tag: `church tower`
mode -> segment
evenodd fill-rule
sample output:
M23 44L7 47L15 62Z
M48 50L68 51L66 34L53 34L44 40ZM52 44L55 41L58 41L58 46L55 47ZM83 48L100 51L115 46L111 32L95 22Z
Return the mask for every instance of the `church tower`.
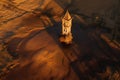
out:
M72 21L72 18L69 12L68 13L68 9L64 16L62 20L62 35L67 35L71 34Z
M62 34L60 38L59 39L61 43L70 44L72 43L72 39L73 39L71 31L72 23L72 18L69 12L67 11L62 19Z

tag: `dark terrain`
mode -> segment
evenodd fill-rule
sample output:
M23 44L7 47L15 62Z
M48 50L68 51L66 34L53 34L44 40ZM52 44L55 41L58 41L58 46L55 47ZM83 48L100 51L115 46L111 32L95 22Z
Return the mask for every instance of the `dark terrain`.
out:
M109 79L112 80L114 73L118 70L119 72L120 63L119 65L120 61L119 56L120 56L119 51L116 50L110 47L100 38L99 37L99 33L103 31L98 29L92 28L84 28L84 26L79 24L73 24L72 30L74 39L73 40L73 44L69 45L63 45L58 41L59 39L60 32L61 28L61 24L57 22L54 26L46 28L45 30L39 30L31 32L29 35L24 38L15 38L11 40L8 44L8 48L9 52L13 53L17 53L20 57L20 65L9 73L8 74L6 78L6 79L13 80L52 80L82 80L94 80L92 79L99 80ZM114 76L119 80L120 78L119 76Z
M5 0L1 0L0 3L1 14L0 19L0 80L120 80L120 49L109 45L101 38L101 34L106 32L106 29L102 28L98 25L92 22L92 13L101 13L102 16L105 12L106 17L114 10L113 6L117 3L112 0L107 0L102 4L104 0L92 0L91 2L88 0L81 1L77 0L73 1L69 0L64 1L60 0L32 0L24 1L26 0L8 0L10 1ZM71 45L64 45L59 42L59 38L61 34L61 19L67 9L69 10L73 18L72 33L73 37L73 41ZM86 2L89 3L91 4L86 4Z

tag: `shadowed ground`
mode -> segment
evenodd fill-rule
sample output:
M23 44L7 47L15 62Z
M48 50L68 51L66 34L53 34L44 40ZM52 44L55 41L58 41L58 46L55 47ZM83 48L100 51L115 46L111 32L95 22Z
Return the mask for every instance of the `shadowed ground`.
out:
M120 60L119 57L120 53L115 50L111 48L103 41L98 37L99 35L97 34L101 31L100 30L90 29L84 29L82 25L74 24L72 28L73 36L74 37L73 44L68 46L65 46L59 43L58 39L60 34L61 27L60 23L57 23L53 26L55 27L49 27L43 30L37 30L32 32L27 36L24 38L15 38L9 42L8 47L8 51L12 53L16 53L20 55L20 65L15 69L11 71L8 74L6 78L6 80L54 80L80 80L78 79L87 80L92 80L93 78L98 79L103 79L110 73L105 73L105 71L107 68L114 69L119 69L120 63L119 65Z
M2 37L3 41L8 39L7 49L10 54L16 58L16 56L19 60L19 65L17 66L13 69L9 71L4 80L112 80L111 75L116 78L120 79L120 76L118 72L120 72L120 61L119 57L120 55L120 51L116 49L109 47L104 41L100 39L99 34L103 31L98 28L92 27L94 26L89 26L87 27L83 25L75 23L73 23L72 31L73 35L73 44L68 46L63 45L58 42L61 29L61 23L56 23L56 22L60 22L61 15L60 17L55 14L60 13L62 16L62 14L64 6L60 5L57 1L52 1L50 0L49 5L47 1L48 0L43 0L40 4L43 10L44 10L45 7L45 11L43 11L39 10L39 0L37 0L37 2L32 5L30 5L31 1L29 2L25 2L23 1L19 6L20 9L24 9L26 11L22 11L21 13L22 14L15 17L8 19L3 21L4 23L2 24L4 24L1 28L1 32L0 37ZM84 21L79 15L77 21L82 23ZM10 37L14 35L20 35L11 39ZM58 17L58 21L57 20L54 19ZM90 11L85 11L86 13ZM29 35L24 35L27 33ZM32 0L32 4L34 1ZM41 5L44 4L43 6ZM36 5L38 6L33 6Z

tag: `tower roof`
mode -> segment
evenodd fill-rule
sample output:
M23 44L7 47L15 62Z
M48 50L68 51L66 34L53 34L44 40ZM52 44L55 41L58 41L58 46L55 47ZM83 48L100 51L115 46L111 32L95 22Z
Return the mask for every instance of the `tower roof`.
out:
M64 17L65 20L69 20L72 19L72 18L68 10L67 10Z

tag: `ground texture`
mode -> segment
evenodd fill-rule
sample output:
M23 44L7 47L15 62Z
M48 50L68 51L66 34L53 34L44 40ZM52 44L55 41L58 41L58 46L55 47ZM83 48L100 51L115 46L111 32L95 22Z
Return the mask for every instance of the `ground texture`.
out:
M40 1L42 0L28 0L30 1L20 0L22 1L17 0L11 1L12 3L5 1L7 0L2 0L0 4L4 5L1 9L2 14L0 22L1 27L0 28L0 44L1 42L0 51L0 60L0 78L3 80L120 80L120 51L118 48L107 46L109 45L100 38L100 34L104 32L105 31L100 28L92 25L87 25L83 18L77 15L77 19L78 23L74 22L73 23L72 29L73 41L71 45L64 45L59 42L59 38L61 33L61 18L64 6L60 6L60 3L56 1L51 0L45 1L47 0ZM8 4L12 6L10 9L6 8ZM5 9L6 7L5 12L9 14L4 14L4 7ZM38 2L42 2L39 5ZM16 14L12 14L16 12Z

